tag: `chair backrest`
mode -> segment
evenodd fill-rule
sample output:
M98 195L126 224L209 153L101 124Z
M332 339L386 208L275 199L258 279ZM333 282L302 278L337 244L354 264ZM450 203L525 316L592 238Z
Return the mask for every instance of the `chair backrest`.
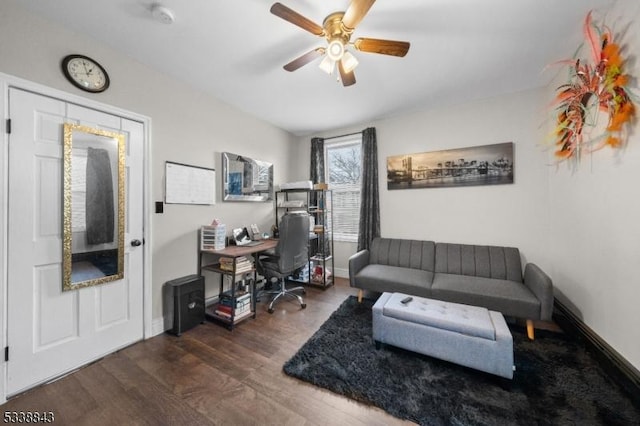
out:
M278 268L281 273L285 274L289 274L302 267L308 262L308 252L310 220L308 214L304 213L290 213L284 215L279 225L279 241L275 251L278 256Z

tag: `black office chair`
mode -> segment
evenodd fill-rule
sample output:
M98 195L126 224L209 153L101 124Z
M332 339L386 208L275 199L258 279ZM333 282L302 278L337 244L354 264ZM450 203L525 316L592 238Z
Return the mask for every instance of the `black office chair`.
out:
M273 313L273 304L282 297L287 296L297 298L302 308L306 308L306 304L302 297L292 292L299 291L305 292L304 287L286 288L285 279L301 268L308 265L308 254L309 232L310 223L308 213L288 213L283 216L279 226L279 241L272 254L267 252L257 257L256 265L258 272L265 277L268 283L273 278L277 278L279 282L279 290L264 291L260 294L275 294L268 307L268 313Z

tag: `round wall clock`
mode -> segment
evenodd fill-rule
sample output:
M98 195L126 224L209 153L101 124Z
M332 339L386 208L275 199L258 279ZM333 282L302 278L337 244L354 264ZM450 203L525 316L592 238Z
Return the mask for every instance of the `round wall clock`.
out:
M109 77L105 69L98 63L94 60L86 56L73 54L64 57L61 64L63 73L70 82L77 87L88 92L96 93L105 91L109 86L110 82Z

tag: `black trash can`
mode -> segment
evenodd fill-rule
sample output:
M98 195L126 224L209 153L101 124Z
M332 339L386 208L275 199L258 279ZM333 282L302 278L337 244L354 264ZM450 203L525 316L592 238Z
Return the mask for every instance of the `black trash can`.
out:
M182 332L188 330L205 321L204 277L194 274L166 282L163 290L164 294L164 309L165 327L173 334L180 336Z

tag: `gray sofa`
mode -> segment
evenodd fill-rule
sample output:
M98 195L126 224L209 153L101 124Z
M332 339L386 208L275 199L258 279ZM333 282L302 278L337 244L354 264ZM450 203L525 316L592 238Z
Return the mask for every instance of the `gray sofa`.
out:
M363 290L378 292L397 292L462 304L481 306L508 316L526 320L529 338L534 339L533 320L551 321L553 305L553 289L551 280L539 267L532 263L526 264L523 275L519 249L510 247L467 245L401 239L375 238L368 250L362 250L350 257L349 262L350 286L360 289L358 299L362 298Z

